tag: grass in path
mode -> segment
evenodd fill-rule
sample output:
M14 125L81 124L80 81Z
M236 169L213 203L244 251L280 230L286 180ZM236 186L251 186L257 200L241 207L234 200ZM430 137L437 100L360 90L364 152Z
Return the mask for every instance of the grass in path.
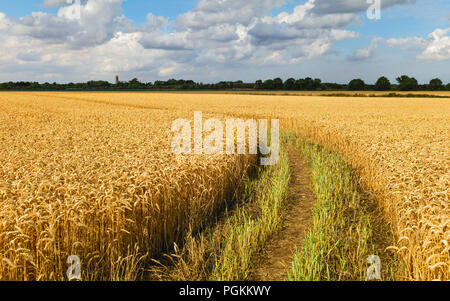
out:
M277 232L281 224L283 208L286 202L290 177L289 162L287 154L282 147L279 163L273 166L261 167L258 171L257 177L247 179L243 193L236 197L233 208L227 210L217 225L197 235L187 235L183 249L175 248L175 252L169 256L172 265L159 268L152 269L153 278L164 280L186 280L190 281L203 280L236 281L247 280L251 272L254 256L259 253L270 236Z
M368 257L372 255L378 255L381 259L382 280L393 280L393 260L385 250L392 238L388 225L382 221L376 206L367 195L363 194L353 173L338 154L330 152L324 148L313 144L304 139L296 139L292 136L291 141L295 141L296 148L311 162L312 182L314 192L316 196L316 201L313 211L313 223L306 238L306 243L303 249L296 250L288 280L301 281L320 281L367 280Z
M175 252L169 256L171 264L152 270L153 278L164 280L205 280L240 281L249 280L256 258L272 236L280 230L286 209L289 186L291 175L290 164L286 150L288 142L292 145L311 163L311 179L313 191L316 198L313 210L313 220L303 247L295 251L287 280L302 281L318 281L367 280L368 259L372 254L381 257L382 280L393 280L395 261L386 249L392 242L392 236L388 225L382 219L375 203L360 188L356 177L339 155L290 134L283 134L281 157L278 165L259 169L257 176L246 180L244 192L235 198L234 206L224 213L216 225L200 233L188 235L182 249L175 248Z

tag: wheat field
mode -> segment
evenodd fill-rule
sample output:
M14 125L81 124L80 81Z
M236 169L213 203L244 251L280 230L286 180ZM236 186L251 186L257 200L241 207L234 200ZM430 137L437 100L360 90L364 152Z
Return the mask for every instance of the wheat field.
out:
M171 121L181 117L188 118L187 114L156 110L147 110L126 106L116 106L43 96L0 94L0 129L2 144L0 151L0 279L5 280L65 280L66 259L70 255L80 256L84 261L85 280L133 280L139 260L146 255L151 256L170 246L187 231L198 227L222 205L228 194L252 164L253 158L236 156L176 156L171 153L169 136Z
M66 257L73 254L83 256L85 280L133 280L137 278L140 263L170 247L190 230L201 227L223 204L255 161L255 157L218 155L174 156L170 148L170 124L177 118L192 120L194 110L216 117L239 116L246 118L279 118L283 129L303 136L340 154L357 173L362 184L376 199L393 231L397 243L389 248L398 255L399 262L396 274L398 280L450 280L450 210L449 205L450 169L450 101L446 99L296 96L159 93L0 93L0 204L0 280L65 280Z

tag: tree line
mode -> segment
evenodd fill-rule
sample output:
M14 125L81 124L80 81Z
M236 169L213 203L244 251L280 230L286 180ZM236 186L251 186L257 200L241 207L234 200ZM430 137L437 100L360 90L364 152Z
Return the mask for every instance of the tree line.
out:
M328 83L324 83L319 79L306 78L302 79L298 79L290 78L283 82L281 78L271 79L265 81L259 80L255 82L255 89L260 90L287 90L310 91L323 90L334 91L338 90L361 91L418 91L427 90L429 91L450 90L450 82L446 85L438 78L433 79L427 84L419 84L415 78L405 75L396 78L396 83L392 84L387 77L383 76L378 79L375 84L367 84L361 79L353 79L348 84Z
M254 83L245 83L242 81L222 81L217 83L207 84L190 80L182 80L170 79L166 81L159 81L143 83L136 78L126 82L120 82L113 84L107 81L90 81L83 83L74 83L60 84L56 83L20 82L12 82L0 83L0 90L64 91L77 90L113 91L116 90L280 90L303 91L339 91L341 90L358 91L429 91L450 90L450 82L446 85L438 78L433 79L427 84L419 84L415 78L405 75L396 78L396 83L391 83L388 78L383 76L378 79L375 84L367 84L361 79L353 79L348 84L328 83L324 83L319 79L314 79L309 77L298 79L290 78L284 81L280 78L270 79L264 81L259 80Z
M30 90L35 91L77 91L82 90L100 91L135 90L218 90L241 89L254 89L255 85L254 83L245 83L241 81L229 82L222 81L222 82L211 84L198 83L191 80L182 80L170 79L166 81L144 82L139 81L137 78L131 80L126 82L119 82L115 84L105 81L90 81L83 83L73 83L61 84L54 82L55 83L22 82L10 82L0 83L0 90L22 90L26 91Z

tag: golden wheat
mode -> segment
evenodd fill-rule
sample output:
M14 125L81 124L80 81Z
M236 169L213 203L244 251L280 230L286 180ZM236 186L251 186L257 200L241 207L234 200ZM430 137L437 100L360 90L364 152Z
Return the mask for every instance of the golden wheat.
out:
M400 280L450 280L450 212L449 203L450 171L450 101L446 99L398 98L335 98L329 97L196 94L84 93L1 93L0 98L0 130L2 145L0 152L0 279L64 279L65 259L70 253L84 256L90 279L101 279L119 277L113 262L136 253L153 255L180 239L190 226L200 226L223 202L224 196L237 183L248 167L250 159L233 156L174 156L170 153L169 136L170 122L178 118L192 119L192 111L229 116L281 118L283 129L293 131L342 154L347 163L357 171L362 183L378 201L393 229L398 243L390 249L397 251L400 261L396 277Z
M0 129L2 145L0 152L0 280L64 280L67 267L66 260L69 255L78 255L83 260L83 279L100 280L136 279L140 261L170 247L190 229L199 227L223 205L224 201L246 172L254 158L247 156L175 156L170 151L170 126L172 121L180 117L189 118L188 114L145 110L131 106L117 106L66 99L5 93L0 95Z

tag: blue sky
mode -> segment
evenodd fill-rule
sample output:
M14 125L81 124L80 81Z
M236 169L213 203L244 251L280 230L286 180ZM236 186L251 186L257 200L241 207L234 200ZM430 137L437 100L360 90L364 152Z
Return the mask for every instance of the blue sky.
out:
M164 1L146 0L125 0L122 5L124 14L129 18L133 20L137 23L145 23L147 14L151 12L156 15L165 16L174 19L180 14L184 13L194 8L198 2L197 0L168 0ZM8 0L0 0L0 10L10 16L22 17L30 14L34 11L42 11L49 12L54 14L58 12L58 7L50 8L42 6L43 0L16 0L12 1Z
M337 0L332 2L323 0L245 0L177 0L155 1L131 0L89 0L82 3L80 19L72 19L68 13L71 5L61 5L62 0L0 0L0 55L0 81L13 80L28 80L65 82L98 79L112 80L116 73L124 80L136 77L144 81L172 78L188 78L205 82L221 80L239 80L251 81L279 76L283 78L310 76L319 77L326 81L346 82L358 76L372 83L382 74L393 80L401 73L411 74L424 83L437 76L450 83L450 0L381 0L387 7L382 10L381 20L369 20L366 14L367 0Z

